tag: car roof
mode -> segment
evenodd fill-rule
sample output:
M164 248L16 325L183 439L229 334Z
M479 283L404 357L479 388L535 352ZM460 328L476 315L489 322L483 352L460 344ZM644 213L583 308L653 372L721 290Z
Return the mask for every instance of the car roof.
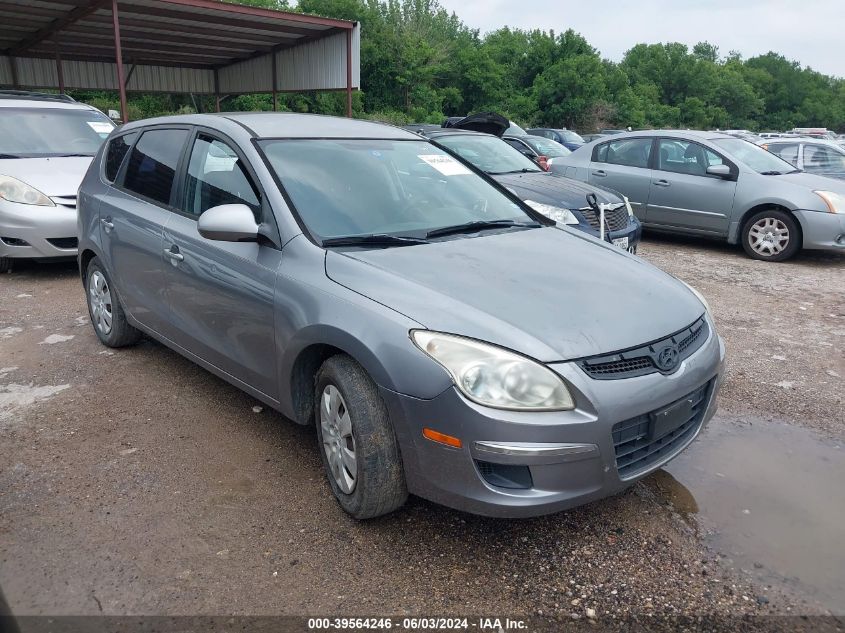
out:
M42 99L22 97L12 97L4 96L0 101L0 108L50 109L75 110L79 110L100 111L92 106L77 102L65 101L57 99Z
M714 132L699 130L642 130L603 136L591 142L596 143L610 141L616 141L628 138L659 137L685 139L714 140L719 139L729 139L737 137L719 132Z
M841 151L845 151L842 145L836 141L826 139L822 139L810 137L805 137L796 136L792 137L784 137L769 139L767 145L788 144L797 144L795 143L814 145L821 145L831 147Z
M126 124L122 129L127 130L139 127L166 124L204 125L210 127L218 126L221 118L237 123L256 138L315 138L384 139L411 140L420 139L419 135L395 126L371 121L332 116L282 112L259 112L241 113L222 113L180 115L152 118Z

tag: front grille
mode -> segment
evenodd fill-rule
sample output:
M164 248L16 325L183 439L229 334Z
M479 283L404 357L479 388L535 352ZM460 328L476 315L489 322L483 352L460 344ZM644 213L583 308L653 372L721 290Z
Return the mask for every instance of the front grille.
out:
M612 429L612 435L616 459L616 466L621 479L629 478L662 462L673 454L694 436L701 425L713 381L712 380L687 396L661 409L615 424ZM660 437L655 437L655 414L678 404L685 400L690 400L691 410L689 417L681 421L676 427L663 432Z
M606 229L610 231L615 231L625 229L629 221L629 217L626 206L622 203L619 207L605 211L605 217ZM585 217L592 228L596 230L600 230L600 217L598 212L589 207L579 210Z
M646 345L611 354L581 359L577 363L590 377L600 380L622 379L645 375L661 371L665 374L674 373L683 361L697 351L706 341L709 330L706 319L702 317L690 326L668 337ZM671 346L676 346L678 352L676 365L668 370L661 370L657 359L662 350Z
M78 248L78 239L75 237L71 237L67 238L47 238L47 242L59 249L74 249Z
M69 195L65 196L54 196L50 199L58 206L70 209L76 209L77 203L77 195Z

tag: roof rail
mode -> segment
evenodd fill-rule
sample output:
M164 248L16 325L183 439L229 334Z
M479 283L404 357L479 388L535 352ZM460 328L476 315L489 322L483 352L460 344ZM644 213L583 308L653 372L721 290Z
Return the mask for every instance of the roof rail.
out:
M74 99L68 95L64 94L49 93L45 93L21 90L6 90L4 89L0 91L0 99L22 99L33 100L58 101L76 103Z

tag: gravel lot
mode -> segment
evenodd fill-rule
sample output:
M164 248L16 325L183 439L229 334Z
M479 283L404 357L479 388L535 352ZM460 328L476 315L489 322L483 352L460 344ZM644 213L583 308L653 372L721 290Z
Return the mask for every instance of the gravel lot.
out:
M491 520L463 514L416 499L394 515L360 525L347 517L330 497L311 428L301 428L268 409L253 412L256 401L155 342L113 352L99 345L88 321L82 288L73 265L27 265L0 279L0 584L17 614L465 614L552 615L566 618L640 613L673 614L820 613L823 609L792 586L763 586L705 546L694 517L684 516L655 476L619 496L556 516L521 521ZM841 384L845 371L845 256L813 254L779 266L750 261L736 248L707 242L648 236L640 255L697 287L709 300L728 347L729 367L718 425L750 413L814 429L834 444L845 437Z

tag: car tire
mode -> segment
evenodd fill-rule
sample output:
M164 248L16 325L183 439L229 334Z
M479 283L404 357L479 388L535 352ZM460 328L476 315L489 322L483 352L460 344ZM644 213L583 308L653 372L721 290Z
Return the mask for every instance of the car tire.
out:
M742 242L745 252L751 257L758 260L776 262L784 261L794 256L801 247L801 236L799 227L797 222L792 214L778 209L768 209L756 213L747 219L742 229Z
M358 363L344 353L328 358L317 372L315 394L315 420L319 449L331 489L343 510L356 519L363 520L390 513L403 505L408 497L399 447L385 406L372 379Z
M12 269L12 258L4 257L0 257L0 273L6 273Z
M142 333L130 324L127 319L111 280L99 261L95 256L90 262L86 270L85 281L86 300L92 325L96 334L102 343L109 347L116 348L134 345L140 340Z

